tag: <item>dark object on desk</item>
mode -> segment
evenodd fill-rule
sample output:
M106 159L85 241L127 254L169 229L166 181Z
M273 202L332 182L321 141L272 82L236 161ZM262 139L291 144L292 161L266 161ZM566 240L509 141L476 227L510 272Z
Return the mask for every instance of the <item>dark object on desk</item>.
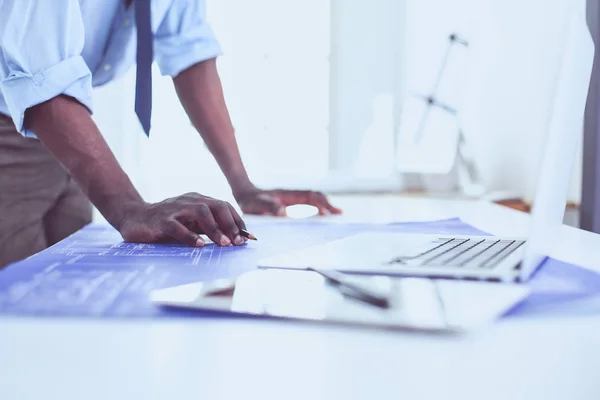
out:
M600 234L600 122L598 118L598 111L600 107L600 54L596 52L594 58L594 62L584 118L584 123L581 189L581 206L579 218L579 227L584 230ZM587 0L587 26L597 47L600 42L600 3L596 0Z
M256 236L243 229L240 230L241 235L249 239L257 241L257 240Z
M389 297L381 295L372 291L349 282L344 277L344 275L335 271L325 271L313 268L308 268L308 270L318 273L327 279L332 285L337 287L342 294L381 308L389 308Z
M577 204L569 201L566 205L564 218L563 219L563 223L569 226L579 228L579 223L578 219L580 214L580 206ZM516 198L508 198L494 201L494 203L523 212L530 213L531 211L531 204L527 202L522 199Z

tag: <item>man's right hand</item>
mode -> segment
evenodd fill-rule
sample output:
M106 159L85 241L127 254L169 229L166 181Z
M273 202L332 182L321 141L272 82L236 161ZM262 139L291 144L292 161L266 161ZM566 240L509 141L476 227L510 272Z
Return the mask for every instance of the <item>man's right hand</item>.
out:
M87 109L72 98L62 95L28 109L25 116L25 124L34 131L42 142L76 180L82 189L111 225L118 229L125 240L133 242L154 242L174 240L192 246L201 246L205 243L199 234L205 234L217 244L222 246L243 244L245 240L240 234L240 229L245 229L244 222L232 206L225 202L197 194L188 194L170 199L154 204L145 203L119 164L91 118Z
M242 219L236 211L229 203L194 193L189 193L184 195L168 199L154 204L136 203L125 208L124 218L118 228L125 241L148 243L175 240L191 246L200 247L205 244L200 234L205 234L214 242L220 246L241 245L247 240L240 235L240 229L245 229L245 225Z

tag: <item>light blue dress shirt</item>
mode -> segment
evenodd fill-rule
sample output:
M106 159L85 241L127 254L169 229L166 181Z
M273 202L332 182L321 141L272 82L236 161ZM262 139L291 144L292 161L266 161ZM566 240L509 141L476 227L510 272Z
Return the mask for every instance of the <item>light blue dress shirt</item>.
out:
M62 94L74 97L92 112L91 96L92 88L105 84L124 75L135 62L136 38L134 7L125 8L125 0L0 0L0 113L11 116L18 130L26 136L36 136L23 125L25 111L29 108ZM196 63L219 56L222 50L205 18L205 0L147 0L152 2L152 28L154 35L154 57L163 75L173 76Z

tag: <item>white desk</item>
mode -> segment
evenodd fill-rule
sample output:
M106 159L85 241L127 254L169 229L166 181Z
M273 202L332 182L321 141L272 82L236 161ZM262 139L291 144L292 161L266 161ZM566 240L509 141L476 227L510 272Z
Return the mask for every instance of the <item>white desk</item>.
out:
M600 314L567 307L563 310L528 318L504 320L490 329L472 336L457 337L425 336L412 333L398 334L277 322L213 319L160 322L138 321L0 318L0 399L88 400L103 399L212 399L216 398L287 399L422 399L595 399L600 399ZM523 233L527 220L525 214L487 203L390 197L339 198L346 211L345 219L369 221L433 219L459 216L469 223L495 234L515 235ZM564 226L561 245L552 256L600 270L600 237Z

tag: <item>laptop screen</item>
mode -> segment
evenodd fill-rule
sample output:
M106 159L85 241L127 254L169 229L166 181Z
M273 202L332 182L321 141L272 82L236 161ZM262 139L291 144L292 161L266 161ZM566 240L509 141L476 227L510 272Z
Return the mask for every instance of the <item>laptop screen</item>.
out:
M583 132L583 120L594 57L594 44L587 26L586 18L585 1L573 2L564 33L560 63L555 83L554 96L548 115L547 130L538 172L536 193L533 205L529 237L525 250L525 257L521 266L521 280L527 280L544 260L559 239L559 229L562 224L577 151L580 145Z

